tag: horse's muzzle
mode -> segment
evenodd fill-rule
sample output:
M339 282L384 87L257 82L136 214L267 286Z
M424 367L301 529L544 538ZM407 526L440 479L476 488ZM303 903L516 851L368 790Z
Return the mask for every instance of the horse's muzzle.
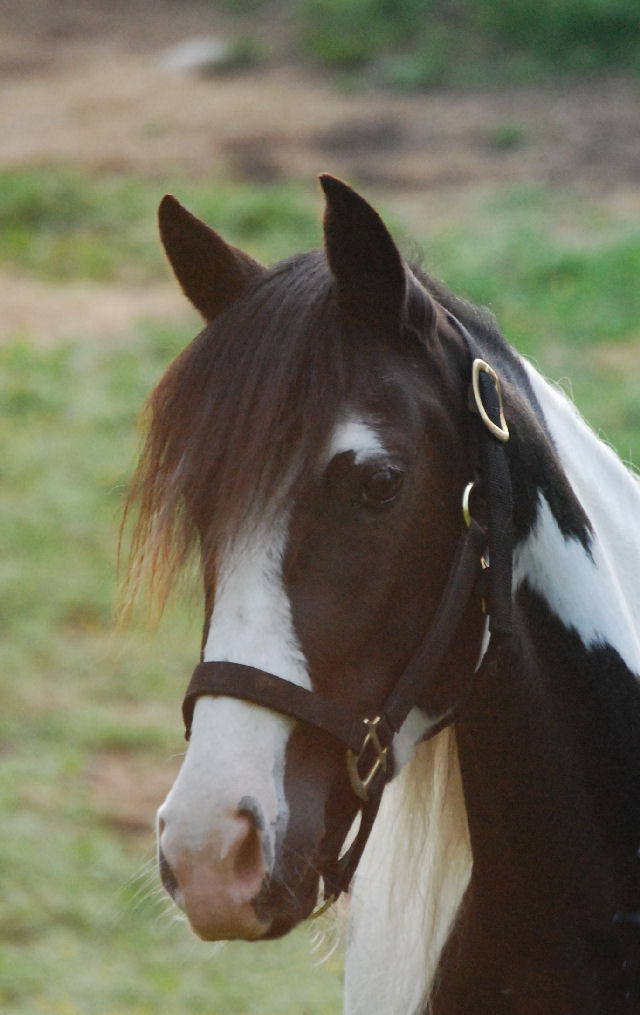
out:
M249 807L245 798L242 807L222 821L213 840L202 846L191 847L171 821L170 809L161 808L158 819L158 860L161 879L166 890L185 913L195 933L205 940L254 939L264 936L270 926L257 915L255 904L270 876L271 846L265 841L264 824L257 802Z

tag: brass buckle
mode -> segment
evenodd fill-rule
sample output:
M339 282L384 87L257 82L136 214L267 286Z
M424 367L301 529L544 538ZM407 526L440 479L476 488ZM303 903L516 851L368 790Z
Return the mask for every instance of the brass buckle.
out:
M347 755L347 768L352 789L359 798L366 802L369 798L369 788L374 778L379 771L387 772L387 764L388 747L383 748L378 737L377 728L380 721L380 715L374 719L363 719L364 723L367 728L367 732L361 750L357 755L348 748ZM373 749L376 756L367 774L361 777L359 768L360 762L365 752L370 745Z
M500 381L494 369L486 362L478 358L472 364L472 390L475 404L471 406L477 410L485 426L499 440L506 443L509 439L509 432L504 413ZM493 422L488 415L482 401L479 384L479 375L483 372L488 374L495 386L498 396L500 421L499 425Z

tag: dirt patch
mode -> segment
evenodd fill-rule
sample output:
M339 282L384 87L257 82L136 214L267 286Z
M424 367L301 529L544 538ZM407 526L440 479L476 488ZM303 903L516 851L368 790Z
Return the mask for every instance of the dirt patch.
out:
M201 325L176 285L156 284L145 288L81 281L56 285L14 273L0 272L0 292L2 296L2 313L0 317L0 342L20 338L43 346L70 340L126 339L127 335L146 321L161 320L168 324L184 325L186 335L196 332Z
M167 794L177 775L182 758L176 758L161 764L124 753L113 752L96 756L86 777L97 817L126 836L144 840L148 844L151 840L157 808Z

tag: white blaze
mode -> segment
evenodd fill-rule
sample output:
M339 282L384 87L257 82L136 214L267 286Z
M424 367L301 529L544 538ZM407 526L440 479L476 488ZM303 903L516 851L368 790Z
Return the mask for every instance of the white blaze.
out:
M545 498L540 494L536 522L530 534L516 550L514 557L514 589L525 580L546 602L567 628L576 630L587 649L606 643L615 648L631 671L640 674L640 647L628 599L623 595L619 579L599 539L594 538L589 554L577 538L567 538L561 531Z
M266 852L272 860L277 830L283 833L289 815L283 789L285 747L294 722L257 705L225 697L203 696L196 701L190 742L182 769L159 815L166 828L162 844L169 864L176 854L209 852L213 863L223 859L235 832L234 822L240 802L245 796L255 799L263 812L267 837ZM213 613L204 650L204 661L228 661L257 667L308 688L309 679L305 661L294 633L289 602L282 581L282 557L286 535L285 525L276 525L269 530L257 529L230 547L222 563Z
M329 445L329 452L327 456L327 461L340 454L353 451L355 463L360 464L370 458L375 458L385 455L387 452L376 431L374 425L354 415L347 417L344 421L336 426Z
M308 689L310 685L306 662L294 631L289 600L283 585L282 562L286 539L286 525L280 523L265 531L257 529L229 549L221 567L214 607L204 651L204 661L232 661L265 670Z

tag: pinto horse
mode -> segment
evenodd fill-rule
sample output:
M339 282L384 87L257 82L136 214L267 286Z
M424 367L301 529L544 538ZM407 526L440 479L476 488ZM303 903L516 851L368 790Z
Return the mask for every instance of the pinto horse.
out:
M280 937L315 911L321 883L328 904L351 884L344 1010L371 1015L628 1015L640 1012L638 945L640 810L640 558L638 481L586 425L568 400L507 344L493 318L406 264L376 211L346 184L325 175L324 251L301 253L266 270L166 196L160 207L160 233L175 275L207 325L167 370L151 398L149 431L130 495L138 510L132 550L134 575L148 567L162 595L191 551L200 555L206 613L201 655L183 705L189 744L181 772L158 814L159 863L163 884L204 940Z

